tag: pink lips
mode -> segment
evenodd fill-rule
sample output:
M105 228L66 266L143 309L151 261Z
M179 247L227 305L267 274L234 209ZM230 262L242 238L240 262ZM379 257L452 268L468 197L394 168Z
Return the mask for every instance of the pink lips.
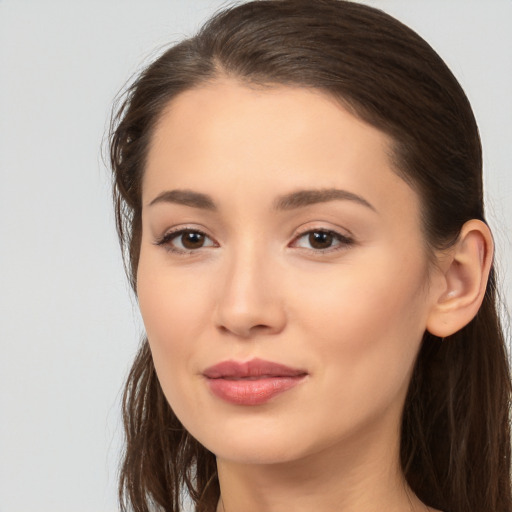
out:
M233 404L242 405L261 405L275 396L290 389L302 381L307 374L305 370L292 368L276 363L259 359L254 359L247 362L225 361L206 369L203 374L206 378L211 391L218 397Z

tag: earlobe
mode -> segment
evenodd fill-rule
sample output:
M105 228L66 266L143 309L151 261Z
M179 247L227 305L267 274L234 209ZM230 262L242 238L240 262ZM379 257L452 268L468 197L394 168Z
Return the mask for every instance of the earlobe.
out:
M474 219L465 223L461 230L459 237L455 245L448 251L446 259L441 263L441 273L438 277L442 280L441 292L434 296L434 302L427 321L427 330L435 336L446 337L460 330L474 318L482 303L492 262L494 246L491 233L487 225L481 221Z

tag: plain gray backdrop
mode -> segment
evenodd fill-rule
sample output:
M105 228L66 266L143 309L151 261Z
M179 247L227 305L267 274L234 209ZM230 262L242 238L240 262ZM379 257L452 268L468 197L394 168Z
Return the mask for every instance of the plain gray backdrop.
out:
M100 158L100 147L114 96L131 75L167 44L192 34L202 22L225 2L210 0L82 1L0 0L0 345L0 512L104 512L116 510L117 467L122 436L119 412L120 391L142 331L135 300L131 299L122 268L110 202L110 177ZM460 81L472 102L480 127L484 149L488 215L496 240L505 297L512 303L512 251L511 247L512 191L512 0L379 0L367 1L371 5L379 6L415 29L441 54Z

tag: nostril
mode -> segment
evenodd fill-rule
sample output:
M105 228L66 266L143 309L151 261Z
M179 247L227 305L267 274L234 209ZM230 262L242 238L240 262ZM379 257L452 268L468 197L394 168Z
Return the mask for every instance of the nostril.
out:
M270 327L266 325L260 324L250 328L253 330L262 330L269 329Z
M271 326L263 324L252 325L242 324L237 325L233 323L228 326L226 325L219 325L218 328L222 333L226 334L230 334L238 337L245 338L249 338L252 336L259 334L264 334L273 330Z

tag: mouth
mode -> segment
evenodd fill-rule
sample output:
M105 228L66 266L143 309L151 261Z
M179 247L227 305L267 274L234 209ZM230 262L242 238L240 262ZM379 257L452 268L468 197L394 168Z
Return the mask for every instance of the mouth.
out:
M304 380L309 373L303 369L289 367L281 364L259 359L254 359L246 362L225 361L208 368L203 373L205 378L212 393L223 400L236 405L260 405L266 403L274 397L286 391L291 389Z

